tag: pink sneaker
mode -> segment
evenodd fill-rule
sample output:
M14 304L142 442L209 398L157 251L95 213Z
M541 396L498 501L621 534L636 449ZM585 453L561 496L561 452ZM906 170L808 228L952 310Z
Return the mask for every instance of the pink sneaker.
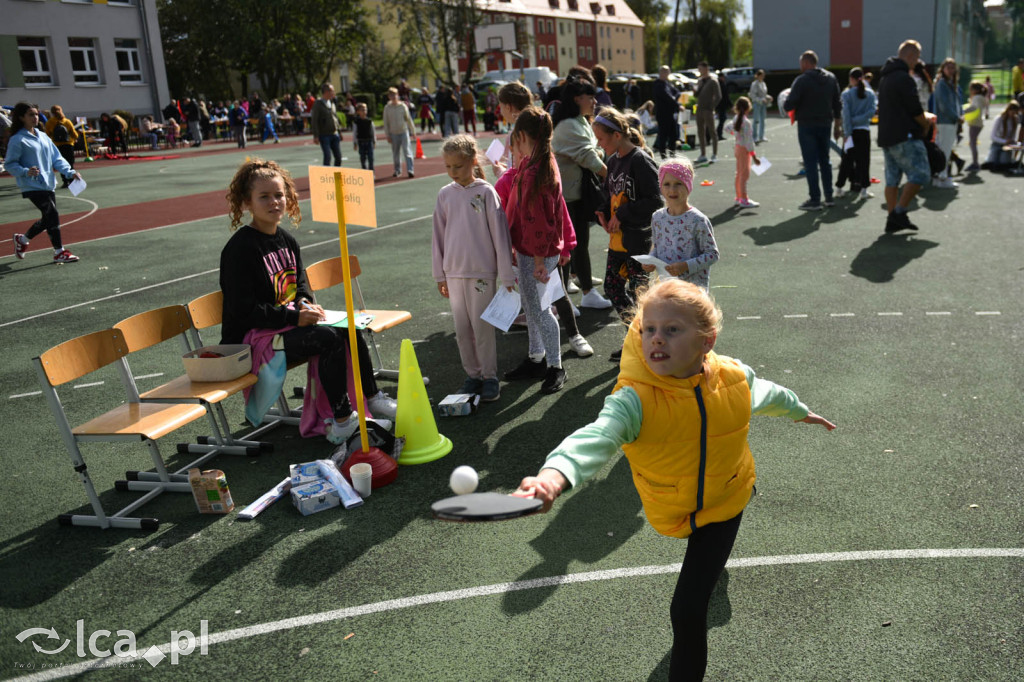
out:
M79 257L73 255L68 249L63 249L59 253L54 254L54 263L70 263L79 261Z
M14 245L14 250L15 256L19 259L24 259L27 246L27 240L23 243L21 240L25 238L23 234L17 233L13 237Z

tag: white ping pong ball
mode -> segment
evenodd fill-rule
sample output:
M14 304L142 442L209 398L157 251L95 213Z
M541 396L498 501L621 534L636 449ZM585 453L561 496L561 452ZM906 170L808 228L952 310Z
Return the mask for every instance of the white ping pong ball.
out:
M476 490L479 480L477 472L471 466L463 465L454 469L450 477L449 486L456 495L464 495L472 493Z

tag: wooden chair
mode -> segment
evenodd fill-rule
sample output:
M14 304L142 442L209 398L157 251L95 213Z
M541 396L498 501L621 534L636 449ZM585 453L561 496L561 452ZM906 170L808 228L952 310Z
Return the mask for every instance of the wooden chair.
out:
M398 310L383 310L367 309L358 279L361 272L358 257L349 255L349 260L354 302L357 309L356 313L367 313L373 315L373 319L366 327L370 340L369 346L374 361L374 375L397 379L399 371L384 369L375 335L412 319L410 312ZM343 282L343 272L341 256L316 262L306 268L306 274L311 290L317 292L339 285Z
M209 437L201 437L196 444L178 443L178 452L182 454L197 454L202 456L171 476L187 480L183 472L200 465L219 453L238 455L254 455L273 449L270 443L234 439L221 402L255 384L257 377L249 372L236 379L220 382L193 382L184 374L169 382L139 395L141 402L200 404L206 409L213 434ZM113 327L122 333L129 355L177 337L184 352L191 351L188 332L194 328L187 308L182 305L174 305L141 313L121 321ZM155 479L152 472L127 472L128 488L132 490L148 489ZM136 393L133 375L129 372L129 378Z
M141 402L137 393L132 390L133 383L124 358L128 351L122 332L112 328L78 337L57 345L33 359L42 388L74 467L84 486L94 513L90 515L64 514L57 518L62 525L147 529L156 529L160 521L156 519L126 516L164 491L191 493L190 483L173 480L168 473L156 442L160 438L204 416L206 408L197 404L165 404ZM95 441L118 442L141 442L147 446L155 469L156 484L140 498L113 514L106 513L95 490L78 444ZM71 427L55 388L111 364L117 364L129 401L77 427Z
M197 298L186 304L192 325L188 335L192 338L191 348L196 349L204 345L200 331L222 324L223 314L223 292L218 290ZM253 441L259 435L281 424L299 425L301 417L301 410L292 410L288 404L283 392L278 398L278 406L266 415L266 421L254 430L244 435L244 440L236 439L235 443L242 443L249 446L256 444L265 452L270 444ZM289 369L304 363L289 363ZM251 375L253 379L255 384L255 375Z

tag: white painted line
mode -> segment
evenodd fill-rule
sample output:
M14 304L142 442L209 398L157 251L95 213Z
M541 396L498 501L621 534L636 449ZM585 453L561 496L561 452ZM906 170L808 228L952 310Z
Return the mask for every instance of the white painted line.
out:
M830 317L853 317L856 315L853 313L830 313Z
M736 320L760 320L762 316L737 316Z
M40 395L42 394L42 391L35 391L31 392L24 393L11 395L10 394L9 399L15 399Z
M75 196L66 197L62 196L61 198L68 199L72 199L85 202L92 205L92 207L90 211L84 215L69 221L60 223L62 228L63 228L89 217L97 211L99 207L97 203L81 197L73 197Z
M977 311L975 314L979 316L983 316L983 315L987 316L994 315L1001 315L1001 311Z
M92 382L75 385L73 387L74 389L78 389L96 386L104 384L104 381L99 381L97 382Z
M208 638L207 646L371 614L525 590L608 580L678 573L681 563L595 571L474 587L389 600L279 620L211 634ZM735 568L858 561L930 559L996 558L1007 557L1024 559L1024 548L969 548L965 549L926 549L859 551L738 558L728 560L726 568ZM135 656L121 657L116 655L52 669L17 678L17 682L59 679L140 660L153 648L137 644ZM156 648L165 655L170 653L173 643L166 643Z
M0 328L55 314L69 310L144 291L219 272L219 268L205 271L162 282L96 299L54 310L3 323L0 323ZM403 225L432 217L432 214L418 217L376 228L371 228L348 235L349 239ZM338 237L304 246L304 250L340 241ZM178 223L182 225L189 223Z
M133 377L134 380L139 380L159 377L164 376L164 373L155 373L151 374L143 375Z
M949 311L925 311L926 316L950 316L953 314Z
M904 314L901 312L878 312L877 315L880 316L901 316Z
M787 315L784 315L784 318L789 319L807 318L809 314L791 314Z

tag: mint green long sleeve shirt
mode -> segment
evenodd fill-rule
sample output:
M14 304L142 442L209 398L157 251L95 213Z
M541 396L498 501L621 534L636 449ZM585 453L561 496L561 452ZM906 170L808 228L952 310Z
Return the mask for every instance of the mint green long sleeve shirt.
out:
M625 387L605 398L604 405L597 418L565 438L548 456L542 468L557 469L573 487L592 476L619 451L622 445L634 441L639 435L643 419L643 406L637 393L631 387ZM805 418L810 410L790 389L757 377L753 369L741 362L751 394L751 411L756 415L788 417L796 421Z

